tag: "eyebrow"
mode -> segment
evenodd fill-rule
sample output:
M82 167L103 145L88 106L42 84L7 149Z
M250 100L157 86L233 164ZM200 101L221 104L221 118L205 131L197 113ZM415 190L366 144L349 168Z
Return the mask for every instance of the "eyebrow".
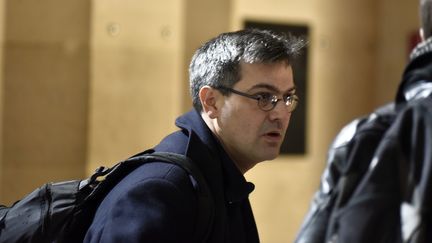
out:
M261 83L253 86L249 89L247 90L250 91L254 89L263 88L264 88L272 91L276 93L280 93L281 91L279 89L272 85ZM296 86L293 86L285 92L283 93L290 93L295 92L296 88Z

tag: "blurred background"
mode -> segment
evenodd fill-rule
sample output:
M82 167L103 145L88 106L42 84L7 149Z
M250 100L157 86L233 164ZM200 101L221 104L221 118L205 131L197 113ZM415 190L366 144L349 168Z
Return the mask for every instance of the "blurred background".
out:
M168 133L176 129L173 122L176 117L192 107L188 93L187 67L193 52L205 41L219 33L243 28L247 22L306 27L310 43L305 58L307 84L303 95L305 149L300 153L284 153L277 160L261 163L245 175L257 186L251 198L262 243L292 242L306 212L325 165L327 148L338 131L348 122L393 99L410 50L417 39L418 20L417 13L417 1L411 0L160 0L0 0L0 204L10 204L46 182L83 178L100 165L110 165L131 155L153 146Z

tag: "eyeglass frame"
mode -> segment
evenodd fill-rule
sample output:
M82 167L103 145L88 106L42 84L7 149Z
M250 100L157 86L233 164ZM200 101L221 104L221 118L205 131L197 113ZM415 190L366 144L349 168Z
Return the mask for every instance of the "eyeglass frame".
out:
M283 98L278 98L277 95L269 93L271 96L270 104L273 106L269 109L264 109L260 102L262 100L263 100L262 96L258 95L251 95L231 88L223 86L216 87L216 89L220 90L224 90L228 92L232 93L248 98L256 100L257 102L258 107L263 111L270 111L274 109L279 101L283 101L283 102L287 108L291 107L289 113L293 112L296 108L298 104L299 100L299 98L296 94L292 94L284 96L281 97Z

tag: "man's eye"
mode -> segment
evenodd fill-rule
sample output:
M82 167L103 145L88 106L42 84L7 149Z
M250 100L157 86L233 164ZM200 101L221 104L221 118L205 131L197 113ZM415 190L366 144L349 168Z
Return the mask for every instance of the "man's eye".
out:
M256 96L261 100L267 102L271 102L271 101L273 97L274 96L270 93L262 92L264 93L258 93Z
M283 98L285 101L293 99L294 94L286 94L288 95L284 95Z

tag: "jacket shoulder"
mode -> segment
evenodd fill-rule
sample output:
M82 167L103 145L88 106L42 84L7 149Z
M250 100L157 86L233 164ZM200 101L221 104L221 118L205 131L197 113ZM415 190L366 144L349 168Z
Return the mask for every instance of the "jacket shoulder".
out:
M151 242L155 239L161 239L162 242L188 242L194 231L196 214L197 201L195 192L189 176L184 169L177 165L163 162L150 162L142 165L136 169L117 184L101 203L95 215L93 222L88 231L86 237L85 242Z

